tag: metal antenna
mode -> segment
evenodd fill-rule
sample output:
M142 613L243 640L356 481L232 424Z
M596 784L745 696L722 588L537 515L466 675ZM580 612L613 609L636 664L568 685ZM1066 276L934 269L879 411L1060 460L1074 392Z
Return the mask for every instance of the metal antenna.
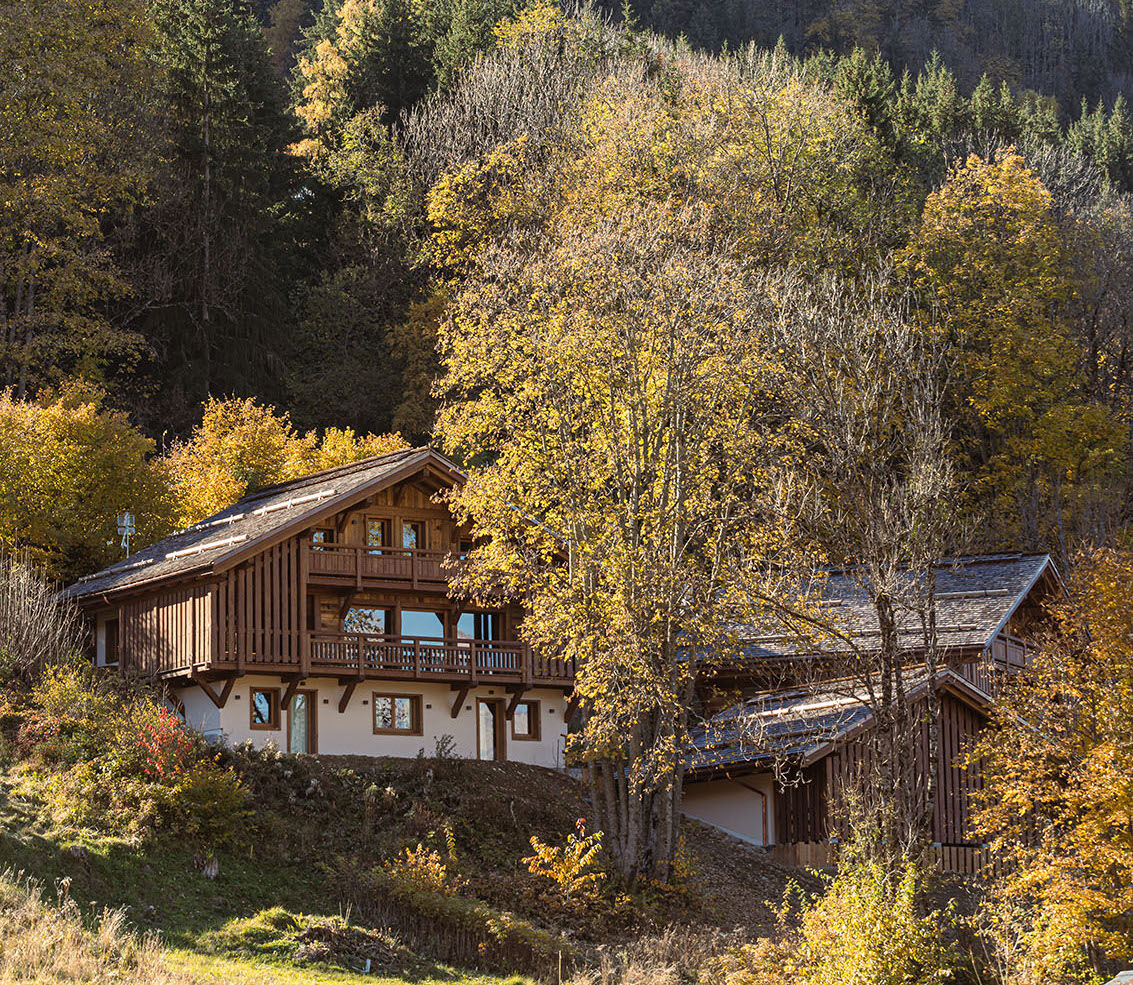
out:
M130 541L131 537L136 531L135 516L129 511L117 516L117 532L122 537L121 544L127 558L130 556Z

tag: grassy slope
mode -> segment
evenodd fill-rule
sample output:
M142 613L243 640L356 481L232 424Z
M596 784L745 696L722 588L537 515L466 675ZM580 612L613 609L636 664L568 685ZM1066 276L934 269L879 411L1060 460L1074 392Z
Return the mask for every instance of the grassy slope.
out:
M251 841L239 852L218 852L219 876L211 882L201 875L192 850L159 841L138 842L54 825L36 798L18 793L16 770L0 771L0 866L33 874L49 891L66 879L66 892L86 908L121 907L139 929L158 931L170 951L171 966L211 982L372 982L381 980L414 982L499 981L491 976L466 974L415 956L408 948L369 975L356 975L340 965L296 965L295 914L332 922L344 916L334 880L324 867L342 860L360 872L420 841L445 853L450 830L469 893L556 931L566 929L578 939L607 943L628 938L643 928L604 914L592 920L557 911L554 902L521 863L532 834L559 844L585 809L580 785L561 773L516 765L456 760L393 760L329 757L322 759L260 756L239 763L254 806ZM691 897L665 901L649 915L656 927L674 919L692 925L737 926L757 934L771 924L767 901L778 901L787 879L801 874L772 864L764 854L737 845L711 831L691 826L686 838L695 875Z
M0 773L0 867L29 874L48 889L48 897L64 890L88 912L105 907L123 908L129 920L142 930L157 930L168 948L170 965L208 981L263 983L412 981L418 985L453 981L496 982L493 976L469 974L408 955L391 976L355 974L340 968L293 964L288 953L287 934L264 935L253 925L257 914L278 907L295 914L332 918L343 915L320 864L330 849L350 840L348 826L330 824L326 815L335 811L324 798L317 807L297 801L290 813L312 815L310 829L295 832L312 849L308 858L291 858L295 845L277 844L272 851L218 854L220 873L212 882L200 876L193 852L164 844L145 843L54 825L46 816L43 805L17 791L17 779L11 771ZM384 854L376 844L366 861ZM315 829L326 833L320 845ZM358 820L345 811L343 821Z

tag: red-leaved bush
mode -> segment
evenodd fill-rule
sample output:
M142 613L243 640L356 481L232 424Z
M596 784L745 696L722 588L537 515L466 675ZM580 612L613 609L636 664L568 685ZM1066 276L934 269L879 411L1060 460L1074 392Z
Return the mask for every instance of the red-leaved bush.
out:
M173 712L164 707L158 707L152 720L141 726L137 743L143 755L143 770L145 774L162 781L167 781L183 773L193 753L194 745L183 724Z

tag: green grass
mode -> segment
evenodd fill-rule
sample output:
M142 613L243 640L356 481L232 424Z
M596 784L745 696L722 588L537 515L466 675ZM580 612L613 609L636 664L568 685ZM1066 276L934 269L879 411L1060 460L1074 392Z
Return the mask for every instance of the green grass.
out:
M263 862L249 855L218 853L220 872L214 881L202 877L191 852L51 824L35 801L19 794L12 775L0 770L0 866L31 875L45 887L47 898L65 892L91 914L105 907L124 909L129 920L141 931L156 931L168 949L169 967L214 982L265 985L300 983L413 983L419 985L464 982L497 985L506 979L466 973L417 958L403 947L388 974L377 966L378 974L362 974L332 963L298 964L294 961L299 932L307 925L344 924L343 916L318 866Z

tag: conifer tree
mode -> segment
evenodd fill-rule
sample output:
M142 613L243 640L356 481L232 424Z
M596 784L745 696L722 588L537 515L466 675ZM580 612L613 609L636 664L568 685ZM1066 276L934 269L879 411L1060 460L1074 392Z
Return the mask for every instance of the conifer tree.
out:
M280 90L260 27L247 0L157 0L153 8L158 30L157 58L163 71L166 165L152 206L140 215L132 260L152 300L139 321L157 351L160 373L180 379L186 404L196 403L215 388L247 387L262 375L264 359L249 361L246 347L235 360L234 345L255 340L254 355L269 356L280 343L267 330L285 320L281 302L286 292L277 277L285 240L276 215L289 178L284 151L289 131Z

